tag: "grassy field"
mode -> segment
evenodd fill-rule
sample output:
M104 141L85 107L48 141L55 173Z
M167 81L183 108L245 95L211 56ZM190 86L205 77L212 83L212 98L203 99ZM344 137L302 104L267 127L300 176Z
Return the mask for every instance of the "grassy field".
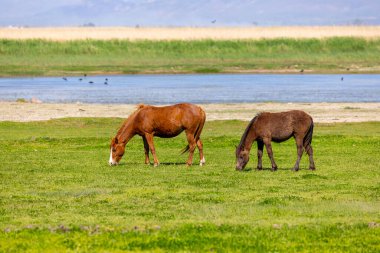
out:
M255 152L251 153L251 160L244 172L235 172L234 146L238 143L247 122L233 121L207 121L202 135L205 148L206 166L201 167L197 165L187 168L184 164L186 157L178 154L186 143L184 135L171 139L156 139L156 148L161 165L156 168L143 164L144 157L142 140L136 137L128 144L126 154L120 166L110 168L107 163L109 156L109 141L121 123L120 119L83 118L24 123L0 122L0 156L2 160L0 167L0 251L51 252L167 251L314 252L380 252L380 177L378 151L380 144L380 122L316 125L313 141L317 170L313 172L307 170L307 158L303 157L300 171L296 173L291 171L296 158L296 151L294 141L274 145L274 155L280 170L274 173L269 170L270 163L266 154L263 162L265 170L255 171L257 160Z
M258 73L267 72L298 73L302 70L306 73L380 73L380 39L373 39L369 40L362 38L339 37L322 39L279 39L243 40L211 40L167 41L89 40L79 40L62 42L43 40L12 40L4 39L0 40L0 76L48 76L96 74L171 73L222 73L229 72L234 73L247 72Z

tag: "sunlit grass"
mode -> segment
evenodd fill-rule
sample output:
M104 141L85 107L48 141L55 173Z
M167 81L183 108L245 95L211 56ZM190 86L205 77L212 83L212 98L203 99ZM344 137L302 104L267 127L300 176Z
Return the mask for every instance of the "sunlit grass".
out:
M155 139L157 153L161 163L157 168L144 165L143 145L140 137L135 137L127 146L126 154L120 166L108 167L110 137L114 135L122 120L118 119L65 119L41 122L22 123L0 122L0 155L2 159L0 166L1 189L0 194L0 250L16 250L45 251L49 250L70 251L146 250L151 251L283 251L332 251L336 252L363 251L376 252L379 248L380 196L378 148L380 144L380 126L378 122L363 123L316 125L313 141L317 170L313 172L307 170L307 156L303 157L300 171L296 173L291 171L296 158L296 148L293 140L279 144L273 144L274 155L280 170L271 173L269 160L265 154L263 171L255 171L257 160L254 147L246 171L239 173L234 170L234 150L247 123L238 121L221 121L207 122L202 135L207 165L201 168L197 164L199 155L195 155L195 165L189 168L185 166L186 157L178 154L186 144L184 135L171 139Z

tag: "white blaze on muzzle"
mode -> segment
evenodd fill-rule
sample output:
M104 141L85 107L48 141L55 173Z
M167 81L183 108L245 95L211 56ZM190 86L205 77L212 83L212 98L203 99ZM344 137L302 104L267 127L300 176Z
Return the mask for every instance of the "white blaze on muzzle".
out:
M114 161L112 157L112 147L110 151L109 165L117 165L117 162Z

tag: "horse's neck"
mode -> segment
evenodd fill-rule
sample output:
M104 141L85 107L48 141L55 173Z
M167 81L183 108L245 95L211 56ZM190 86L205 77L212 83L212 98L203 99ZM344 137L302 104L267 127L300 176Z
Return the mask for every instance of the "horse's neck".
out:
M248 138L248 135L247 137L244 144L244 149L248 151L250 151L252 146L255 139L253 138Z
M135 131L132 124L131 120L128 120L122 127L121 131L119 131L118 136L117 134L119 140L124 143L127 144L131 138L135 135Z
M252 126L248 129L246 130L249 131L245 134L243 136L244 139L242 139L240 145L242 150L250 151L253 143L256 139L255 131L254 130Z
M125 144L127 144L131 138L135 135L132 131L127 131L123 132L123 133L119 135L118 139Z

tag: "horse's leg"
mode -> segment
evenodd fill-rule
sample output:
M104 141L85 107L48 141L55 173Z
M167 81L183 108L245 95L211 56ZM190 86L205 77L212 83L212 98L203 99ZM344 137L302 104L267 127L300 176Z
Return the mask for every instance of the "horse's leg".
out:
M153 134L145 134L145 137L149 146L149 148L153 156L154 160L154 165L155 167L159 165L159 162L157 158L154 145L153 140Z
M149 145L145 136L142 136L143 141L144 145L145 159L145 164L150 164L149 155Z
M189 131L186 131L187 141L188 139L189 151L189 156L187 161L187 165L190 166L192 165L193 156L194 152L195 149L197 144L194 137L194 133Z
M263 149L264 145L263 141L258 140L257 142L258 146L257 154L258 158L258 164L257 168L258 170L262 170L262 161Z
M205 160L203 152L203 144L201 140L199 139L198 138L196 145L197 143L198 151L199 149L200 160L200 164L198 165L203 166L205 164Z
M297 159L295 165L293 169L294 171L298 171L299 169L299 164L302 157L303 151L303 138L302 138L299 136L295 136L295 138L297 149Z
M266 138L266 139L263 140L267 150L268 155L271 161L272 167L272 171L276 171L277 170L277 166L274 160L271 144L271 140Z
M305 149L309 157L309 168L310 170L314 170L316 169L315 166L313 158L313 150L311 144L307 144L305 147Z

